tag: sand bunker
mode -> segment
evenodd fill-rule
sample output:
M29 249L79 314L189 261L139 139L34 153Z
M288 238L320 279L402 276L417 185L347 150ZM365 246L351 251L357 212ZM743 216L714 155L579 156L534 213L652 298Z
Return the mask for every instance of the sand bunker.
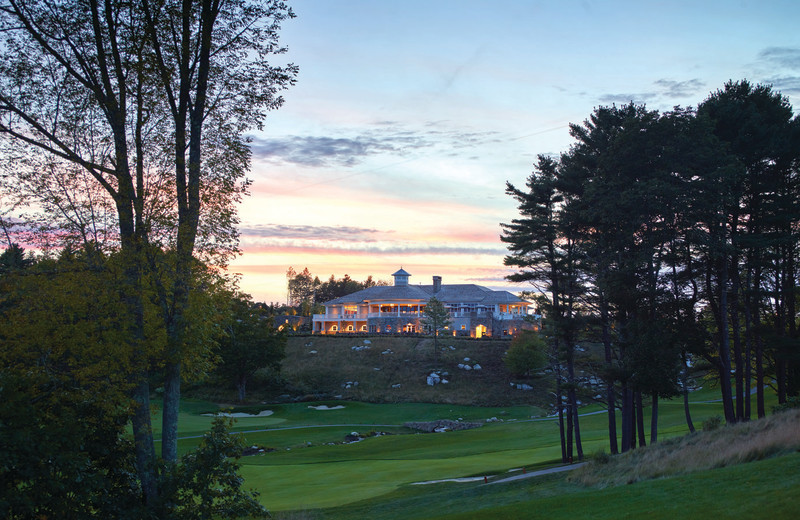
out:
M435 480L411 483L411 485L423 485L450 482L464 483L465 482L472 482L484 480L484 477L468 477L464 478L458 478Z
M265 417L269 416L273 414L273 410L264 410L256 414L251 414L239 412L233 413L225 412L215 413L211 413L201 414L204 416L213 417L217 416L237 418L248 418Z
M346 408L342 405L339 405L331 407L330 407L326 405L321 405L317 406L308 406L308 408L318 410L333 410Z

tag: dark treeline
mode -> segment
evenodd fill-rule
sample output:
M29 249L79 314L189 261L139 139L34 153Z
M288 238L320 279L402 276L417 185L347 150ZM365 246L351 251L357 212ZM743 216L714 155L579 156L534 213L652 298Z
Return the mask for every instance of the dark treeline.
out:
M314 312L325 312L320 308L323 303L355 292L360 290L378 285L389 285L389 282L381 280L375 281L370 274L363 283L353 279L345 273L344 277L338 279L332 274L327 281L323 282L306 268L298 273L291 266L286 274L288 290L288 304L299 309L300 313L304 316L309 316Z
M658 399L687 393L686 374L693 361L707 363L718 375L727 423L765 416L764 387L773 385L781 404L800 392L800 347L798 342L797 315L800 136L800 123L787 99L770 87L742 81L728 83L696 107L661 113L636 104L596 108L585 122L569 126L575 144L559 157L540 156L524 190L508 183L506 192L518 201L520 217L502 227L510 253L504 263L519 270L510 280L532 282L541 293L545 331L561 368L556 391L558 411L566 410L565 458L572 457L573 437L578 457L582 457L576 393L587 380L594 383L593 395L601 395L608 407L610 452L626 451L645 442L643 399L652 401L650 442L657 441ZM602 359L584 378L576 377L576 343L591 342L601 345ZM621 412L621 432L617 432L617 410ZM755 388L755 411L752 407L751 388Z

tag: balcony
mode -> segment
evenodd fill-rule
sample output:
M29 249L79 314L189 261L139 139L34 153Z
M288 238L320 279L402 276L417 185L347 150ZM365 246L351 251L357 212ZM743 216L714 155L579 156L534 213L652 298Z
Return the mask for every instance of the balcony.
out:
M313 319L315 321L322 321L329 320L327 321L345 320L349 321L356 320L365 320L369 315L366 313L343 313L341 314L314 314Z

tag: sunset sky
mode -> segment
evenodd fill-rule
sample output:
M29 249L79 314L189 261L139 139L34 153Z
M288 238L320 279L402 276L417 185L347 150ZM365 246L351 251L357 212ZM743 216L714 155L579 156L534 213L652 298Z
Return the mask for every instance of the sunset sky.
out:
M281 37L290 50L285 58L301 67L297 85L285 93L285 106L269 115L263 131L253 135L252 195L240 207L242 256L232 263L231 270L242 274L241 289L261 301L286 301L286 269L308 269L323 280L331 276L386 279L401 266L412 274L410 283L430 284L431 275L443 275L443 283L475 283L516 292L528 287L505 284L500 224L517 216L515 202L504 193L506 180L522 187L537 154L565 152L571 144L567 124L585 120L596 106L634 102L665 111L676 105L695 106L730 79L772 84L796 105L800 89L800 3L795 0L661 1L469 1L292 0L297 18L284 24Z

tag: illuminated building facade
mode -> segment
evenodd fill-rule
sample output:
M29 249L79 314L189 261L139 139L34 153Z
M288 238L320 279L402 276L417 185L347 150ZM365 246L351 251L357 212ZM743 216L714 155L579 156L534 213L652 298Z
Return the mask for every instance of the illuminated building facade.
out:
M324 303L326 313L313 315L313 333L318 334L363 333L371 334L394 333L416 334L422 332L420 323L427 303L433 296L443 303L449 312L451 324L449 328L453 335L479 338L486 335L497 337L512 335L528 323L524 319L529 313L529 303L506 291L496 291L474 284L442 284L441 276L433 276L432 285L409 285L408 280L411 275L402 268L393 274L394 286L374 286Z

